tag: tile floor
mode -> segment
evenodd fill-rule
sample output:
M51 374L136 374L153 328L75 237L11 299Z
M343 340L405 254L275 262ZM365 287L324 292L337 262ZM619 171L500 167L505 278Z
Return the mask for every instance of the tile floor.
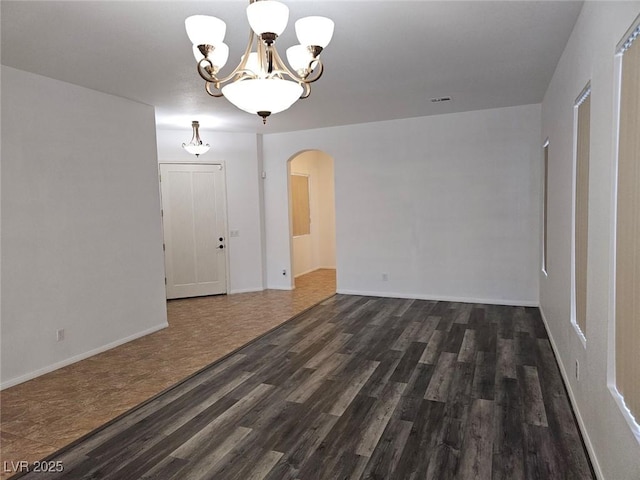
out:
M32 462L48 455L165 389L334 293L336 289L335 270L324 269L299 277L296 281L296 289L292 291L269 290L261 292L168 301L168 328L0 392L0 467L21 460ZM0 470L0 478L7 478L10 474Z

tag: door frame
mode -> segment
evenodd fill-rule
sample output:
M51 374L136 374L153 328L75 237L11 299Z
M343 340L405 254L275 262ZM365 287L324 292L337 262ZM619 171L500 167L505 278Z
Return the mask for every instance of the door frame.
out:
M161 165L216 165L221 166L223 182L223 191L222 196L224 200L224 205L222 209L223 219L223 226L225 242L225 285L226 291L223 295L230 295L230 256L229 252L230 246L230 242L228 222L228 202L227 189L226 164L224 160L219 161L196 162L192 161L158 161L158 186L160 198L161 214L161 229L163 244L163 267L165 279L165 298L166 296L166 288L167 276L165 254L166 256L164 230L164 219L163 215L164 205L162 198L161 177Z

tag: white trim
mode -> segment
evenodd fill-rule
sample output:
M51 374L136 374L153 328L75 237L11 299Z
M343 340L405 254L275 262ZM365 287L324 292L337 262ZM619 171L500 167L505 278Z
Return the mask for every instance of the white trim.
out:
M609 390L613 397L616 403L620 409L632 432L637 441L640 443L640 426L635 419L632 413L627 406L622 395L618 391L615 385L608 385Z
M616 385L616 359L615 355L616 347L615 315L616 293L616 253L617 231L617 206L618 164L620 109L620 101L622 74L622 52L614 57L615 80L614 85L613 147L613 155L614 161L612 166L612 170L610 208L611 215L610 219L609 272L609 305L607 359L607 384L610 389Z
M587 431L576 401L568 376L552 334L542 307L540 305L539 310L549 338L550 343L556 359L565 386L568 393L569 399L585 444L592 465L597 479L601 480L605 478L600 466L592 443Z
M300 273L297 274L293 277L296 278L297 278L303 275L305 275L313 272L319 269L320 268L312 268Z
M543 150L543 164L542 193L542 202L541 243L541 271L548 279L548 248L545 248L545 235L547 239L546 246L548 246L548 236L549 194L548 190L549 184L549 149L550 141L548 135L542 146Z
M276 290L291 291L295 289L295 287L293 286L269 286L268 285L267 290Z
M338 294L394 298L412 299L438 301L445 301L463 303L488 304L493 305L515 306L534 307L539 307L538 301L518 300L494 299L487 298L467 297L446 296L435 294L401 293L373 291L366 291L343 289L337 289Z
M166 328L170 325L166 322L163 323L132 335L115 341L92 350L74 356L61 361L36 370L20 376L0 383L0 391L8 388L33 379L40 376L88 358L104 352L124 344Z
M261 292L265 289L261 287L254 287L256 288L252 288L238 289L230 290L229 293L230 295L234 294L249 293Z
M577 317L576 310L576 262L575 256L576 240L575 232L576 228L576 211L577 177L577 141L578 119L578 108L574 103L573 110L572 141L572 183L571 206L571 232L570 255L570 324L575 327L577 325L576 318ZM580 332L579 327L576 331Z
M225 264L226 272L225 270L226 289L225 293L229 293L231 289L231 279L230 248L230 235L228 217L228 196L227 187L226 164L224 160L219 162L223 177L224 199L224 205L223 212L224 216L223 220L225 237L224 236Z
M587 340L585 335L582 331L577 322L576 289L576 220L577 196L577 176L578 162L577 153L578 119L579 107L591 94L590 79L576 99L573 109L573 161L572 184L571 241L571 257L570 261L571 273L571 310L570 321L584 349L586 349ZM585 324L587 315L586 309L587 305L585 305Z
M303 275L304 275L320 270L334 270L337 268L334 266L318 266L305 271L294 276L294 278L297 278Z

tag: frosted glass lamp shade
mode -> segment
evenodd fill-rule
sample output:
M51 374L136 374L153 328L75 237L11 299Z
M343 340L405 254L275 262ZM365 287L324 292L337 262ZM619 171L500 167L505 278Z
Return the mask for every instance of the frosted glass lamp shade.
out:
M246 10L248 20L250 25L254 32L258 35L265 33L273 33L279 36L285 29L288 22L289 12L288 7L284 4L274 0L264 0L251 3Z
M211 147L207 144L194 145L188 144L184 144L183 147L188 153L198 156L207 152L210 148Z
M303 92L303 87L296 82L274 78L269 79L252 79L234 82L227 85L222 88L222 92L225 97L238 108L249 113L256 114L259 112L267 112L274 114L286 110L299 99Z
M313 59L311 54L306 46L300 45L294 45L296 46L289 47L286 51L286 56L289 63L292 68L297 72L304 70L309 69L310 63Z
M206 44L215 46L223 42L226 31L226 25L224 21L212 16L198 15L194 15L185 19L185 26L189 39L194 46Z
M213 65L219 69L223 67L226 63L228 59L229 51L228 46L224 43L220 43L215 46L214 52L209 55L209 59ZM193 53L196 60L198 62L204 58L197 45L193 45Z
M324 48L329 44L333 35L334 27L334 22L329 18L318 16L310 16L299 19L295 24L295 29L297 37L301 45L306 46L318 46Z

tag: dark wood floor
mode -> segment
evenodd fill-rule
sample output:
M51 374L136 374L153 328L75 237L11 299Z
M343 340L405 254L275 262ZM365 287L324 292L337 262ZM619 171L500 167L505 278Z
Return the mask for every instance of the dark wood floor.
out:
M63 473L30 473L21 478L100 479L236 479L240 480L391 479L594 479L538 309L527 308L336 295L128 414L51 459L62 462Z

